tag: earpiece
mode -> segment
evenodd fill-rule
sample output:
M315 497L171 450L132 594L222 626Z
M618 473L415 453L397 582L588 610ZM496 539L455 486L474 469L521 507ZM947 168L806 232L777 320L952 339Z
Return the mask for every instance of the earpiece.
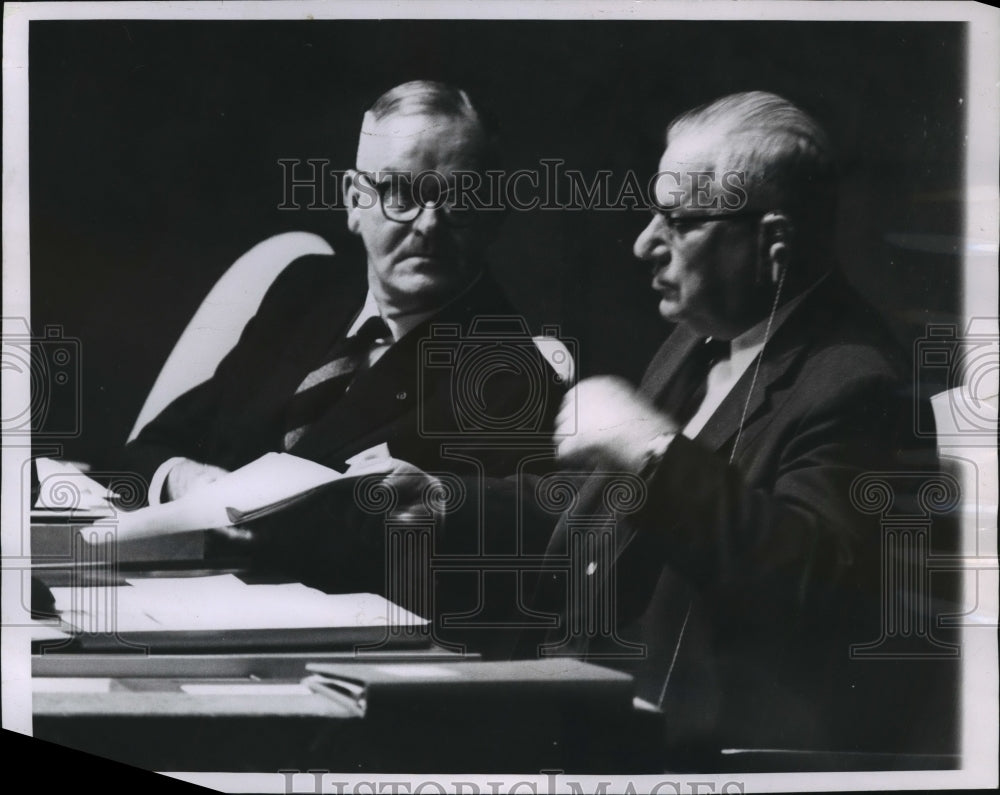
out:
M787 247L783 240L772 244L769 250L769 260L771 264L771 272L770 277L773 284L777 284L780 280L786 269L788 264L787 259Z
M794 230L787 216L779 211L765 213L761 221L761 271L769 264L769 271L768 276L773 286L777 285L787 272L791 254L790 250ZM760 271L758 275L759 281L763 281L764 274Z

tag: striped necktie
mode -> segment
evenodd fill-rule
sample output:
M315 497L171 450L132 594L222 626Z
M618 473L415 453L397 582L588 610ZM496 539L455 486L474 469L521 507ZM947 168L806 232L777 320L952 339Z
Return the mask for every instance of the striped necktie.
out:
M285 422L284 450L290 450L313 424L338 400L344 395L358 371L365 367L370 351L378 345L391 343L392 337L383 319L378 314L365 321L355 335L344 338L335 344L329 352L325 363L308 374L297 388L287 408Z

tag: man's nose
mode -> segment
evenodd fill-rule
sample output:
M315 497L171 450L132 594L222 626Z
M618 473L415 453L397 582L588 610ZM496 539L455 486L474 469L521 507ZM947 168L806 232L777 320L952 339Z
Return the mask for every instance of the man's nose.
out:
M659 217L653 217L634 242L633 251L634 256L640 260L656 264L662 264L669 260L670 251L668 238L666 232L666 225Z
M417 216L412 223L415 230L419 233L424 235L431 234L443 223L443 217L444 209L443 205L436 206L432 204L423 205Z

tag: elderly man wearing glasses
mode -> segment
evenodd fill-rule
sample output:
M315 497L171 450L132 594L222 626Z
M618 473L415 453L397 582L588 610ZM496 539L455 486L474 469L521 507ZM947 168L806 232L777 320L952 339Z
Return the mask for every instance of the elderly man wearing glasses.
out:
M576 386L556 424L560 458L567 463L608 473L589 477L574 511L559 523L547 550L554 569L541 577L536 608L561 613L565 620L546 640L526 645L528 654L581 654L635 674L639 696L664 712L665 742L674 765L723 766L726 750L885 752L878 764L898 766L891 753L954 749L952 687L957 648L936 638L927 562L931 547L948 547L947 523L929 524L949 501L928 499L929 490L948 491L938 472L934 440L915 436L912 364L871 308L851 289L836 267L834 250L835 170L826 136L813 118L773 93L752 92L728 96L678 117L669 127L657 177L654 216L633 244L636 257L649 264L661 316L676 326L652 361L638 390L613 377L589 378ZM620 477L633 478L636 498L612 511L607 484ZM587 540L582 516L614 528L612 540ZM908 517L924 529L900 532Z
M547 442L564 388L529 336L527 328L484 267L484 250L496 228L497 213L477 212L454 195L458 181L485 172L497 150L489 126L464 91L440 83L417 81L391 88L364 116L356 164L344 181L348 228L364 243L357 255L309 255L291 264L275 282L237 344L210 379L170 404L125 450L125 466L148 477L151 502L171 500L271 451L285 451L341 470L352 457L374 450L396 461L404 471L497 477L514 474L523 451L510 444L509 437ZM323 583L347 589L357 587L357 556L325 555L313 548L308 557L323 567ZM344 504L339 507L291 524L314 526L345 523ZM455 443L476 449L453 455Z

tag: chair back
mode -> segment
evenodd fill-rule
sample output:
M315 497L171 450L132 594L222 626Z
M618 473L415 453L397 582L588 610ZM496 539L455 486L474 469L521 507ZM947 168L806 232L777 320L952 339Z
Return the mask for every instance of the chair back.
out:
M222 358L234 347L248 321L253 317L271 284L290 263L299 257L311 254L333 254L333 248L321 237L313 233L297 231L278 234L257 244L233 263L209 292L179 338L158 376L129 434L128 442L136 438L144 426L155 417L175 398L211 377Z

